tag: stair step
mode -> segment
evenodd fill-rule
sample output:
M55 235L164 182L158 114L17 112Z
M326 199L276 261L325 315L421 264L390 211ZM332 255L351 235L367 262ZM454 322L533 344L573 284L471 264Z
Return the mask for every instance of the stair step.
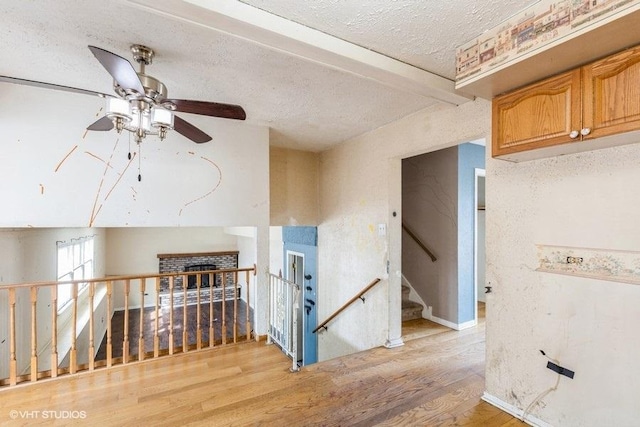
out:
M423 306L420 304L406 299L402 301L402 321L404 321L422 318L422 314Z

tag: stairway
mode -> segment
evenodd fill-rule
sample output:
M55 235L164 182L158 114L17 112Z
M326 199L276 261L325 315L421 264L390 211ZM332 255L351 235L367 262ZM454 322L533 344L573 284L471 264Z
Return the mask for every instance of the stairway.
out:
M402 285L402 320L403 322L408 320L421 319L422 315L423 306L416 302L409 300L410 289L407 285Z

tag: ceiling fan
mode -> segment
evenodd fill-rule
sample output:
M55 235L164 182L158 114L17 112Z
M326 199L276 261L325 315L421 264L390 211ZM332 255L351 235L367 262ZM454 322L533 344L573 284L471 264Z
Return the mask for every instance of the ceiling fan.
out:
M114 128L120 133L123 129L131 132L138 144L148 135L157 135L163 140L168 131L172 129L196 143L204 143L210 141L211 137L195 126L175 115L174 112L182 112L229 119L245 120L246 114L241 106L211 102L167 98L168 92L166 86L159 80L145 73L145 66L150 65L154 56L154 51L146 46L132 44L131 49L134 59L140 65L137 73L129 61L113 53L94 46L88 46L95 57L113 78L113 88L118 97L83 89L4 76L0 76L0 82L7 82L99 96L107 99L106 115L89 126L86 130L97 131L108 131Z

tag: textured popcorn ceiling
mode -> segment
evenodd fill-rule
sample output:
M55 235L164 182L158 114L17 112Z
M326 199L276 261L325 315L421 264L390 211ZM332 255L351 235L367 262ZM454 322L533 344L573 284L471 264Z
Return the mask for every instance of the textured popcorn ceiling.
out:
M440 104L436 100L404 91L240 38L168 16L147 12L124 1L88 1L59 0L55 1L0 1L0 75L16 77L111 93L111 78L86 47L90 44L98 46L131 60L129 46L134 43L145 44L156 50L157 55L147 72L166 84L172 97L241 104L247 112L247 123L271 127L271 144L306 150L319 151L422 109ZM533 2L529 1L385 1L311 1L289 0L267 1L251 0L246 3L361 46L449 78L453 78L455 48ZM0 84L1 98L4 84Z
M348 41L450 79L455 78L455 49L482 33L494 27L512 15L539 1L533 0L348 0L240 0L245 3Z

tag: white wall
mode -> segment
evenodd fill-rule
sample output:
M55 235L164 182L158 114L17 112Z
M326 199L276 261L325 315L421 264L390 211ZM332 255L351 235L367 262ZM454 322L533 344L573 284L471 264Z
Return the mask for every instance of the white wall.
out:
M270 256L270 264L269 271L273 274L278 275L281 271L284 278L285 273L284 268L284 246L282 234L282 227L278 226L270 227L270 248L269 252Z
M239 253L238 263L239 267L251 267L257 263L257 259L255 229L251 228L253 234L251 237L245 236L238 236L237 241ZM255 301L254 301L256 293L254 275L250 272L249 287L249 302L251 307L255 307ZM244 273L238 277L240 281L243 284L241 294L242 299L246 301L247 293L247 289L244 285L246 276Z
M393 345L400 339L401 323L400 253L401 249L401 159L488 136L490 125L490 104L482 99L456 107L441 107L424 110L346 142L321 154L320 173L320 216L318 253L319 303L319 318L324 319L376 277L383 278L382 282L367 295L366 304L355 303L329 325L329 330L320 334L318 348L319 359L323 360L384 344ZM388 225L388 236L378 236L377 226L380 222ZM389 261L391 274L387 276L387 260Z
M149 228L110 228L106 230L107 236L107 275L118 275L148 273L154 274L158 273L158 254L167 253L183 253L229 251L238 250L236 237L225 233L223 227L153 227Z
M547 360L538 350L543 350L563 366L576 372L574 380L561 377L557 390L549 392L530 413L555 426L632 426L638 423L638 397L640 393L640 345L637 322L640 317L640 286L537 272L538 260L535 244L638 251L640 239L639 217L640 171L640 144L516 164L495 160L487 160L487 280L494 289L487 297L487 344L486 389L493 396L520 409L526 409L539 394L554 386L558 375L546 368Z
M271 243L270 232L270 227L226 227L225 232L237 236L238 240L238 247L240 251L239 263L248 265L243 265L243 267L249 267L255 264L257 269L256 275L250 275L250 304L254 309L253 330L258 335L265 335L267 330L268 297L267 290L267 274L270 264L270 247ZM246 292L243 293L246 298Z
M0 210L0 226L17 227L148 226L190 226L269 225L269 136L267 127L251 126L241 122L184 114L184 118L212 136L214 141L203 144L195 144L173 131L162 143L155 137L148 137L141 145L142 182L137 181L138 156L130 164L126 157L129 150L129 134L119 135L115 132L85 132L85 128L95 120L105 101L95 97L10 84L0 83L0 124L3 134L3 148L0 152L0 180L11 184L0 187L0 199L12 209Z
M0 284L6 284L19 283L24 281L24 274L21 237L24 229L0 229Z

